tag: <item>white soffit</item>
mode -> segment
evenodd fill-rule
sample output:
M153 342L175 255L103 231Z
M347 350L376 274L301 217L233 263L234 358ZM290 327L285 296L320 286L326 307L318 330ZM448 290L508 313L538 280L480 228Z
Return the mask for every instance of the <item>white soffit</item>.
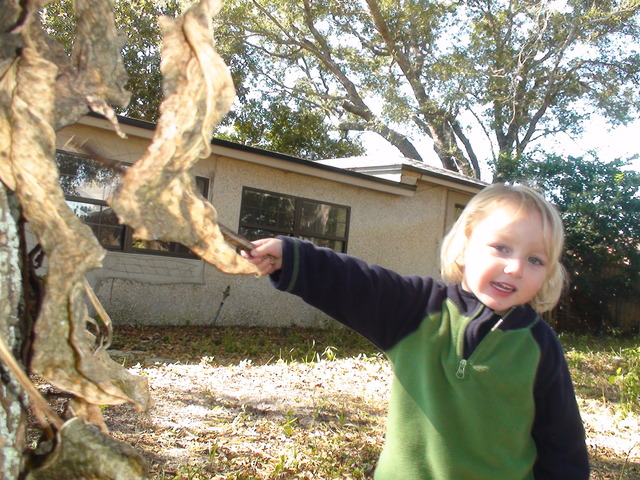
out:
M415 192L415 186L401 183L395 180L375 177L368 178L366 174L345 169L326 165L320 162L316 162L299 159L291 160L269 155L264 155L248 151L244 151L224 146L213 144L212 149L212 154L254 163L286 171L356 186L368 189L403 196L413 196Z
M409 185L416 185L418 180L432 184L448 187L457 190L475 194L487 185L485 182L454 172L428 165L422 162L403 157L381 158L363 156L338 159L321 160L320 163L378 177L386 178Z

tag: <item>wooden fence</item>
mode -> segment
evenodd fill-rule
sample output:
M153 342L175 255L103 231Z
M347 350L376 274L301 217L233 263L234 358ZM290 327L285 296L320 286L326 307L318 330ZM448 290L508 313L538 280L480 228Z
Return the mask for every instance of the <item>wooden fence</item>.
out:
M609 309L614 326L626 332L634 333L640 333L640 295L635 295L635 296L624 298L614 298L609 303Z

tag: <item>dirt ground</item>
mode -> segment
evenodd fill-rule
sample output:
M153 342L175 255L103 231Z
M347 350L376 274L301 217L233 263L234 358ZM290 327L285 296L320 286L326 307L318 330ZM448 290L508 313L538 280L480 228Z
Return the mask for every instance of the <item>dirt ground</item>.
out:
M141 451L149 463L151 479L216 479L370 479L383 442L388 394L391 374L384 356L342 331L328 333L229 329L116 327L112 356L137 374L147 376L155 405L147 414L136 413L130 406L108 407L103 412L112 435ZM640 428L638 415L620 415L613 404L604 399L579 397L592 460L592 479L640 479Z

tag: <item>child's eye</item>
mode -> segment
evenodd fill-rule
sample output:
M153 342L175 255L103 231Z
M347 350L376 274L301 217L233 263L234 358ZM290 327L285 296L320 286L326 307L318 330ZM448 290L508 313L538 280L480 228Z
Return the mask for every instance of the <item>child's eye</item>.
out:
M535 265L539 265L543 266L544 264L544 263L540 258L533 256L531 257L529 257L529 262Z
M502 253L508 253L508 249L506 246L502 245L492 245L492 249L493 248L499 252Z

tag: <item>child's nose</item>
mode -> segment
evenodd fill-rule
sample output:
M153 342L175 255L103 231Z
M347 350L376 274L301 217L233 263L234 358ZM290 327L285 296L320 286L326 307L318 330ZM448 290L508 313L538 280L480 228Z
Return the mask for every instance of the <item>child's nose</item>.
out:
M511 275L516 276L521 276L523 269L523 261L518 258L512 258L507 260L505 265L504 272Z

